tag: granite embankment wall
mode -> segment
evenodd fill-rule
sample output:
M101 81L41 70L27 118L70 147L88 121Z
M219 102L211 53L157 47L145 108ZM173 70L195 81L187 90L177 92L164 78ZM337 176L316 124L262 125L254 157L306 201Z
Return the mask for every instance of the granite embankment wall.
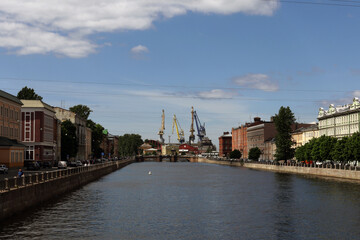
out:
M326 168L311 166L312 167L306 166L299 166L281 165L277 165L257 163L245 163L232 161L226 161L212 160L204 158L198 158L197 161L198 162L208 163L215 164L233 166L240 166L249 168L254 169L279 172L307 175L325 177L339 178L346 179L356 180L360 180L360 169L353 168L351 169L346 169Z
M18 179L10 179L5 183L3 183L3 188L0 192L0 221L13 215L54 198L58 197L67 192L69 192L112 172L134 162L133 160L127 160L123 161L118 161L77 168L54 171L38 175L29 175L24 178Z

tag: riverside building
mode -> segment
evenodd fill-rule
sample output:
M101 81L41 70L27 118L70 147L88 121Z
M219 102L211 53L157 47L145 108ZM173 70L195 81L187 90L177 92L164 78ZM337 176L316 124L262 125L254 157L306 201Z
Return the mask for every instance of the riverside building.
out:
M20 143L21 121L20 114L21 116L21 110L22 102L16 97L4 91L0 90L0 164L4 164L8 167L19 167L23 166L24 162L24 152L25 146Z
M330 105L328 110L324 110L324 108L320 108L318 113L319 129L319 136L323 135L332 137L341 138L346 136L350 136L354 133L359 131L360 119L360 104L359 99L355 97L352 103L350 104L335 107L333 103Z
M59 130L60 126L56 118L54 109L49 105L39 100L20 100L23 104L21 109L22 115L22 130L21 141L26 146L25 155L25 160L29 161L50 162L54 163L55 161L59 159L59 153L58 144L61 144L61 132L59 136Z

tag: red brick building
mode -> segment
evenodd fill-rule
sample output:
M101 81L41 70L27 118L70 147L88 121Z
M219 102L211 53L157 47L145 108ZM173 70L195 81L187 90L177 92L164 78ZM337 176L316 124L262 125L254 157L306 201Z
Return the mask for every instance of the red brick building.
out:
M265 121L263 121L258 117L254 117L254 122L250 123L247 123L243 124L237 128L233 128L232 131L232 150L236 150L235 149L239 150L242 154L242 158L248 158L248 150L249 152L248 143L248 139L247 130L249 127L258 125L263 123Z
M23 104L21 109L22 115L22 130L21 139L22 143L26 146L25 155L25 160L32 161L38 161L40 162L49 161L53 163L58 157L58 142L61 138L58 136L59 132L59 124L57 118L56 118L54 109L49 105L45 103L40 100L21 100Z
M222 136L219 137L219 156L222 157L228 156L232 150L232 135L228 132L224 132Z
M22 167L24 163L24 152L25 146L19 143L20 139L21 127L21 110L22 102L14 96L1 90L0 91L0 164L4 164L8 167Z

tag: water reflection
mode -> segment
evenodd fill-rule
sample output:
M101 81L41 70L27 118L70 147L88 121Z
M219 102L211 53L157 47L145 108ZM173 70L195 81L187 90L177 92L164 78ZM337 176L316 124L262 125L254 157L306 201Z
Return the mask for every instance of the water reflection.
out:
M169 239L317 239L357 239L360 234L359 228L360 194L358 184L308 178L302 176L250 170L250 169L195 163L158 163L144 162L130 165L101 179L63 197L1 224L0 229L0 239ZM147 174L152 170L152 175Z
M293 175L287 174L283 174L275 173L274 175L276 182L276 188L273 201L275 210L274 213L274 227L276 234L277 239L290 239L294 237L295 231L292 213L292 209L294 206L293 180Z

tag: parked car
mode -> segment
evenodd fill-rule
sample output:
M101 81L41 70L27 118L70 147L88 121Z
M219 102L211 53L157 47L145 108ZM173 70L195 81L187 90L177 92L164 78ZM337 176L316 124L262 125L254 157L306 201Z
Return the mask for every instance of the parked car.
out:
M6 165L2 165L4 164L0 165L0 173L5 174L9 173L8 172L8 167L7 169Z
M58 164L58 168L61 169L66 169L67 167L67 162L65 161L59 161Z
M327 167L333 167L334 165L334 163L330 160L325 160L323 163L324 166Z
M30 162L28 162L26 168L27 166L27 170L39 170L40 168L40 164L38 162L34 161Z
M77 167L77 165L76 161L72 161L67 165L70 167Z
M76 160L76 167L83 166L82 162L78 160L77 162Z
M52 162L48 161L46 161L42 163L42 167L45 168L52 168Z

